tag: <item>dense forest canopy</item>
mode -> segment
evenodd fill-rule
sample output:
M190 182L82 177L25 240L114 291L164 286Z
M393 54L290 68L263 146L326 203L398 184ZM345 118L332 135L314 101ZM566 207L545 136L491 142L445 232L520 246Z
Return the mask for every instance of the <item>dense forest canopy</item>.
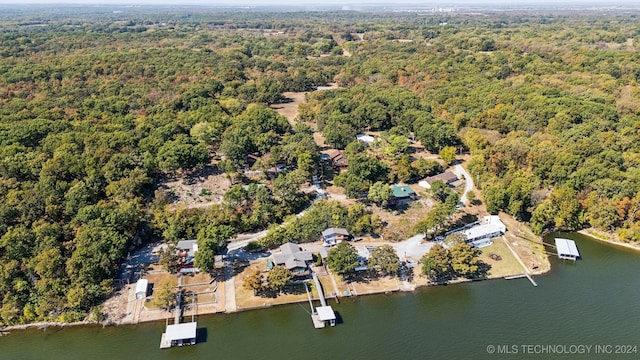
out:
M314 123L337 148L347 147L356 133L365 130L387 131L391 136L412 135L434 153L447 146L462 146L473 155L469 167L478 182L490 212L506 211L541 232L550 229L576 230L588 226L615 232L624 241L640 242L640 26L636 14L612 15L513 14L465 15L368 14L355 12L229 13L199 9L122 13L109 12L0 15L0 323L7 324L40 320L76 320L113 290L112 281L123 258L137 245L159 238L171 242L228 227L240 232L266 228L305 205L297 190L308 178L319 153L309 128L292 129L288 121L266 106L281 101L284 91L307 91L335 82L341 89L309 93L298 117ZM223 171L234 173L248 154L270 155L274 162L298 166L296 170L273 181L273 188L233 186L222 203L205 209L171 209L157 184L162 177L178 176L211 163L216 153L224 153ZM363 180L371 184L388 180L389 169L375 162L367 169L356 158L348 173L361 179L342 179L359 193ZM364 211L352 214L336 208L317 216L329 222L330 211L344 219L343 226L362 229L378 226ZM277 236L294 236L284 227ZM309 236L318 230L313 224L308 226Z

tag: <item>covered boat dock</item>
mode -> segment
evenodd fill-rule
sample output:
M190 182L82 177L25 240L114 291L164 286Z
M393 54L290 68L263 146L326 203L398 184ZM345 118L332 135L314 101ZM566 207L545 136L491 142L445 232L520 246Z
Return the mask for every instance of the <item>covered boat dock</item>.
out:
M194 345L196 342L196 334L197 322L191 322L187 323L183 323L179 324L167 325L166 328L165 333L162 334L161 343L160 347L163 349L172 347L177 346Z
M577 247L574 241L572 240L561 238L555 238L555 243L557 251L558 257L561 259L572 260L574 261L581 257L580 256Z

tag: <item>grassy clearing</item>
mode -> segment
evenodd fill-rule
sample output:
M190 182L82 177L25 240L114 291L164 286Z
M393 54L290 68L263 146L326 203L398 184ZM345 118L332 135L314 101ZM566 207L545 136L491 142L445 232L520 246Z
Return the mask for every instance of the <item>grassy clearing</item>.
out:
M482 252L480 256L480 259L491 266L488 276L491 278L503 277L512 275L521 274L525 271L501 238L497 238L492 245L482 248ZM501 260L495 260L489 257L491 254L495 254L501 258Z

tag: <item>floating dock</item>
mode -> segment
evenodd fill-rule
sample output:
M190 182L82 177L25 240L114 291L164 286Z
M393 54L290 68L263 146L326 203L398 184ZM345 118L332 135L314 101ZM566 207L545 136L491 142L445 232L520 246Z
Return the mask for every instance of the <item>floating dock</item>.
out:
M580 256L575 241L569 239L559 238L555 238L555 242L558 256L561 259L571 260L576 261Z

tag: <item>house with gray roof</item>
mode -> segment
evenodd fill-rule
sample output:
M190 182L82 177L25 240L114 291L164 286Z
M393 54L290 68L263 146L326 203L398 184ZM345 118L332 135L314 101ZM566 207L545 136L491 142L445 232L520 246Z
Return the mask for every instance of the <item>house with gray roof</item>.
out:
M289 242L280 246L280 251L282 252L273 255L275 265L284 265L287 269L292 270L296 270L303 271L307 269L307 262L313 260L313 256L311 252L303 250L296 244Z
M332 227L325 230L321 233L324 246L333 246L339 243L344 241L348 241L351 237L351 236L347 230L342 228L334 228Z

